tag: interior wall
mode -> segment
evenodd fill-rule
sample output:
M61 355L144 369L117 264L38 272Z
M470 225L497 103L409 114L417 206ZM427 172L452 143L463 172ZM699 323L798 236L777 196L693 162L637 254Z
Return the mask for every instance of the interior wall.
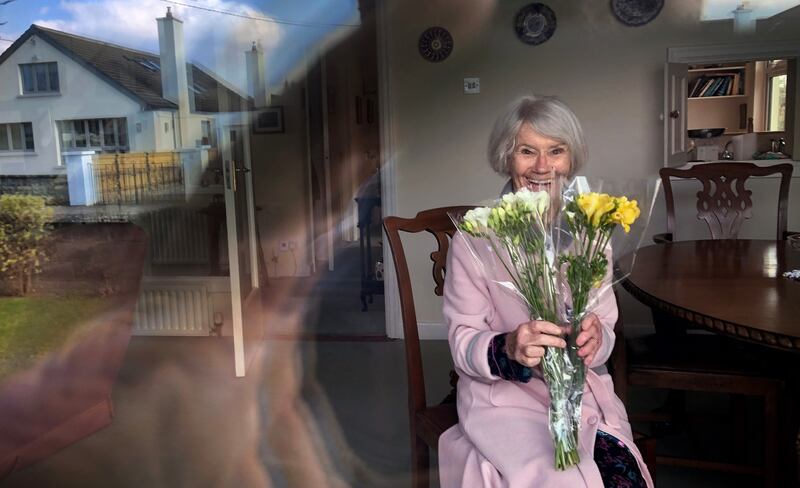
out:
M303 83L284 84L272 97L271 104L283 107L285 132L277 134L252 134L253 178L255 204L263 209L256 214L269 276L308 276L311 272L311 246L315 246L315 255L318 269L326 269L328 261L328 228L323 135L323 74L321 58L309 58ZM377 172L379 165L378 148L377 77L375 42L375 27L370 12L365 12L361 28L331 47L324 55L329 149L334 247L344 241L358 240L354 199L365 182ZM281 250L280 241L294 241L297 249ZM366 97L372 97L373 115L367 120ZM362 115L357 116L356 97L360 98ZM310 234L312 217L316 236ZM309 204L310 198L314 200L314 211ZM309 159L314 171L309 175Z
M262 209L255 214L269 277L290 276L310 276L310 247L308 195L307 190L306 122L302 84L286 85L281 95L273 98L273 105L283 106L284 133L251 134L251 150L254 196L255 205ZM294 242L296 248L281 250L280 241Z
M536 47L517 41L511 25L515 14L527 1L455 1L395 0L387 7L388 81L393 129L398 216L412 216L422 209L446 205L469 204L497 196L505 180L488 169L485 154L486 142L494 120L506 104L519 95L534 93L558 95L573 109L583 124L591 154L584 174L607 178L654 178L663 161L663 68L668 47L737 43L747 40L800 40L800 9L758 24L758 32L747 37L734 35L732 21L699 22L701 3L693 0L668 1L655 21L641 27L628 27L615 20L606 2L548 1L557 16L557 30L550 40ZM425 29L436 24L449 29L454 38L454 52L441 63L428 63L417 52L418 37ZM414 241L408 250L414 290L430 290L429 249ZM417 293L417 314L420 322L441 322L441 301L431 293ZM477 95L462 94L463 77L480 77L481 93ZM664 231L664 206L659 202L654 211L650 233Z

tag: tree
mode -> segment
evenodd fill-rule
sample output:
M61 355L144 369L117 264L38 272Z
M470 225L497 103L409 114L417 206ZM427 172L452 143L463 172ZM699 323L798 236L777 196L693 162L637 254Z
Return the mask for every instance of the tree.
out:
M30 291L32 275L40 271L40 266L46 257L44 242L50 230L50 223L52 216L52 209L45 207L45 197L26 195L0 195L0 280L9 285L13 293L23 295Z

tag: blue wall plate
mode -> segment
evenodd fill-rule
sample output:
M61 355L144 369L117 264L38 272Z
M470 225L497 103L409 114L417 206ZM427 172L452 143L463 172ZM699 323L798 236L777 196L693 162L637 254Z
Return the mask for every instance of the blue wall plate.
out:
M664 0L611 0L611 9L617 19L624 24L630 26L641 26L648 23L658 16L664 4Z
M556 16L552 9L546 5L541 3L532 3L519 10L514 19L514 29L518 39L527 44L532 45L538 45L550 39L555 31L557 26Z
M452 52L454 43L452 35L445 29L441 27L435 26L429 28L422 33L419 39L418 46L419 52L422 57L428 61L433 62L440 62L446 59Z

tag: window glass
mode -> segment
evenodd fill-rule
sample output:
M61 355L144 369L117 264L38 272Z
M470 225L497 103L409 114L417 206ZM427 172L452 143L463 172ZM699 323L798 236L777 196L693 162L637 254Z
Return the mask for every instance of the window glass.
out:
M202 121L201 120L202 145L212 145L212 140L213 140L212 136L211 121L206 120Z
M41 92L45 92L49 91L47 77L47 67L43 64L38 64L34 65L35 71L36 87L36 91Z
M127 126L125 118L93 119L57 121L62 150L68 150L78 148L89 148L102 151L112 151L127 150Z
M23 93L30 93L35 91L35 82L33 70L33 65L22 65L21 68L23 89Z
M34 144L33 132L32 127L32 123L22 123L24 143L24 149L33 151L35 149Z
M73 125L75 147L85 148L87 145L85 125L85 120L74 120Z
M75 147L74 137L73 130L73 126L71 122L58 121L58 126L61 137L62 150L67 150Z
M103 146L116 146L117 144L116 138L115 119L103 119Z
M22 81L22 90L23 94L51 93L59 91L59 86L58 67L56 62L48 62L46 63L38 63L24 64L20 65L20 70Z
M768 116L768 131L781 131L785 130L786 96L786 88L787 74L770 77L769 81Z
M18 151L23 149L23 140L22 135L21 124L15 124L9 124L10 130L10 134L11 142L10 146L12 150Z
M59 81L58 74L57 63L45 63L47 64L49 84L49 90L55 92L59 91Z
M87 119L88 133L88 147L98 147L102 146L100 134L100 125L101 119Z
M0 124L0 150L5 151L10 149L9 145L8 136L8 128L6 124Z
M118 146L122 148L126 148L128 144L127 131L127 121L125 118L117 119L117 132Z

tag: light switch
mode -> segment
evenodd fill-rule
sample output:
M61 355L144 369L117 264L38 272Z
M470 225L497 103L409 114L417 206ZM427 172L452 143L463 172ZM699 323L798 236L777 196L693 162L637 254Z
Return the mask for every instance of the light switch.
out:
M471 78L464 78L464 94L480 94L480 79L476 77Z

